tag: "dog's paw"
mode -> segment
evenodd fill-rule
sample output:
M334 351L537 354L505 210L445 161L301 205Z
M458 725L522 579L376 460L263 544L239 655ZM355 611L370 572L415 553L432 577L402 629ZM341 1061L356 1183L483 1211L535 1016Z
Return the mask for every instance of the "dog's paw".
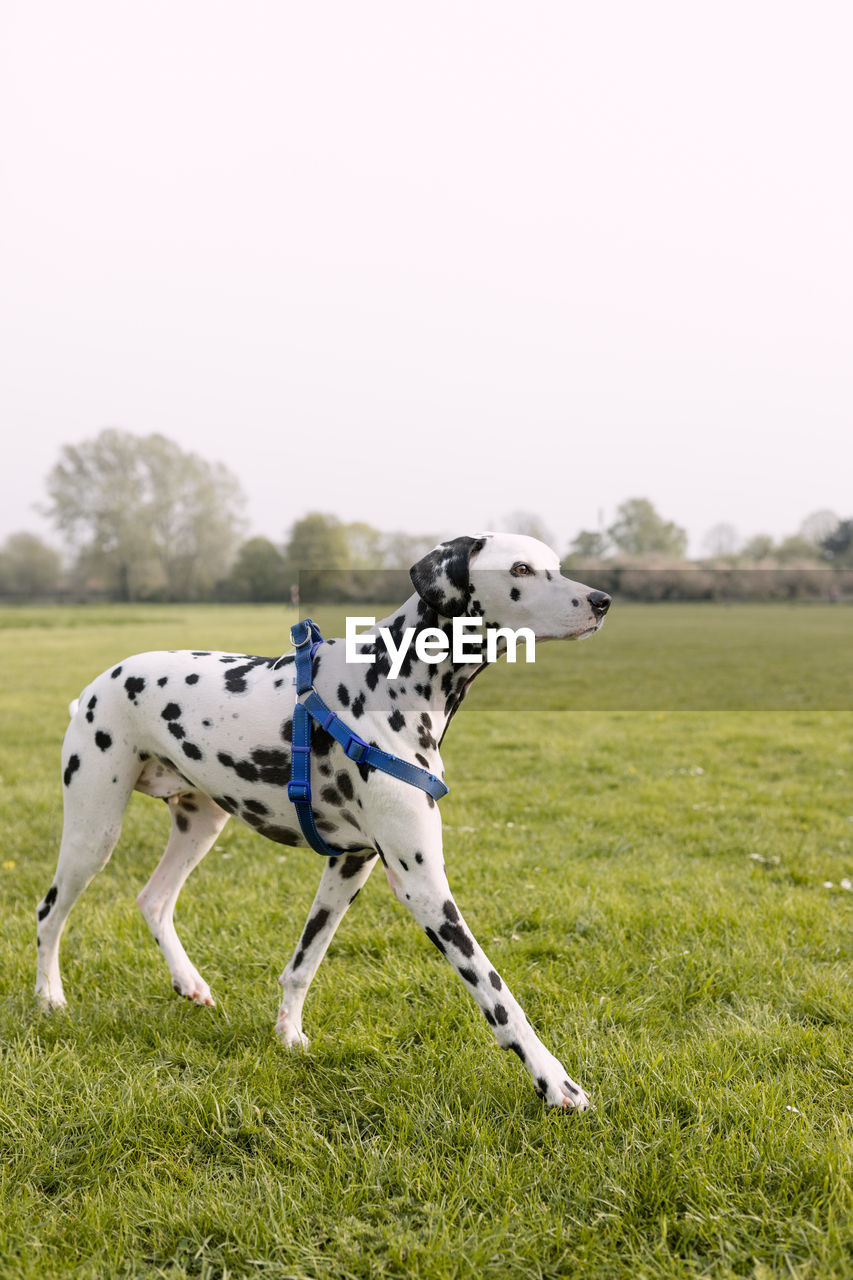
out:
M554 1059L554 1070L537 1077L534 1082L536 1094L549 1106L565 1110L586 1111L591 1107L591 1101L586 1092L568 1076L558 1061Z
M304 1050L308 1048L310 1042L299 1027L289 1020L286 1011L280 1010L276 1021L275 1032L279 1040L284 1047L293 1050Z
M67 1008L67 1003L61 988L57 991L44 985L35 987L35 995L41 1009L46 1012L61 1010Z
M215 1003L208 984L196 974L192 976L180 977L173 977L172 984L173 989L180 995L189 999L194 1003L201 1006L214 1007Z

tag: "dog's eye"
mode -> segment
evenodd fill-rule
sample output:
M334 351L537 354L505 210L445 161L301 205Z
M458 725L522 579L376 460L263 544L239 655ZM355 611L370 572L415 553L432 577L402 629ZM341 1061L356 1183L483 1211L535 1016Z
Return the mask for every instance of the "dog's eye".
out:
M533 573L531 566L523 562L516 562L512 567L510 571L513 576L527 576Z

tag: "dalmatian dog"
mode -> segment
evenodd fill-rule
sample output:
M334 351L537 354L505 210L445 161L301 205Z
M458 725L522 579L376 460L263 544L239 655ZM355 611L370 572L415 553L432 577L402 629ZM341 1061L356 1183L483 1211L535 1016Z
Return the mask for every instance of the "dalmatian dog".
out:
M210 988L187 957L172 919L180 889L232 815L273 841L290 846L306 846L286 785L290 779L292 714L296 695L293 654L274 658L204 651L135 654L97 677L72 705L62 753L64 825L55 879L38 907L37 996L50 1008L65 1004L58 960L60 936L73 903L111 856L133 790L167 801L172 829L162 858L137 901L168 966L174 990L200 1005L213 1005ZM314 657L314 687L327 705L368 742L443 778L440 746L445 730L484 661L422 660L411 644L392 679L392 650L379 628L386 627L398 654L407 629L436 628L448 635L454 617L480 618L490 627L531 628L537 640L586 637L600 628L610 603L608 595L563 577L556 553L528 536L488 533L445 541L412 567L414 593L396 612L363 633L361 650L372 662L347 662L344 643L329 639ZM312 802L318 831L340 855L327 858L304 931L279 980L283 993L275 1030L285 1047L303 1048L302 1011L306 993L337 928L379 858L393 892L456 972L479 1006L500 1047L514 1052L529 1072L538 1095L552 1107L585 1110L589 1097L541 1042L460 913L445 877L440 812L431 795L369 766L353 762L333 738L315 725L311 761Z

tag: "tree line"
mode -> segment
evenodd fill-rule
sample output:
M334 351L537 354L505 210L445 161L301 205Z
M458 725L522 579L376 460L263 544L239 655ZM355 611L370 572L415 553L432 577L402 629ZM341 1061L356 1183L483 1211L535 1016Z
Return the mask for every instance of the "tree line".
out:
M246 537L246 500L237 477L222 463L210 462L159 434L141 437L112 428L81 444L64 446L47 477L47 501L41 509L62 538L64 555L34 532L14 532L0 547L0 596L8 600L44 599L140 601L288 601L298 586L303 599L392 599L409 591L407 568L436 543L436 535L380 531L364 521L345 523L333 515L313 511L294 522L280 545L265 537ZM633 498L621 503L609 528L578 531L562 561L565 572L594 576L597 587L637 599L853 596L853 522L830 511L814 512L795 532L778 542L763 534L741 543L732 525L718 524L708 533L701 559L686 561L687 531L660 515L647 498ZM517 512L499 522L500 527L554 541L533 513Z

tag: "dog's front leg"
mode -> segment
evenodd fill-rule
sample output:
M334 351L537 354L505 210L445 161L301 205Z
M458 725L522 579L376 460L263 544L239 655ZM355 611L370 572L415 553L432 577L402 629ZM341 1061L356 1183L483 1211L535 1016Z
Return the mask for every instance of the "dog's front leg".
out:
M327 860L300 942L279 980L283 994L276 1025L276 1033L286 1047L307 1047L308 1041L302 1031L302 1009L309 986L338 926L352 901L368 878L376 859L375 852L349 854Z
M405 831L394 823L385 829L378 845L390 885L398 900L407 908L435 946L451 964L479 1006L501 1048L514 1051L530 1073L537 1094L551 1106L586 1110L590 1103L587 1094L568 1075L561 1063L541 1043L504 981L488 959L465 922L451 894L443 862L440 822L436 813L425 815L428 822L407 824ZM420 837L414 834L421 826Z

